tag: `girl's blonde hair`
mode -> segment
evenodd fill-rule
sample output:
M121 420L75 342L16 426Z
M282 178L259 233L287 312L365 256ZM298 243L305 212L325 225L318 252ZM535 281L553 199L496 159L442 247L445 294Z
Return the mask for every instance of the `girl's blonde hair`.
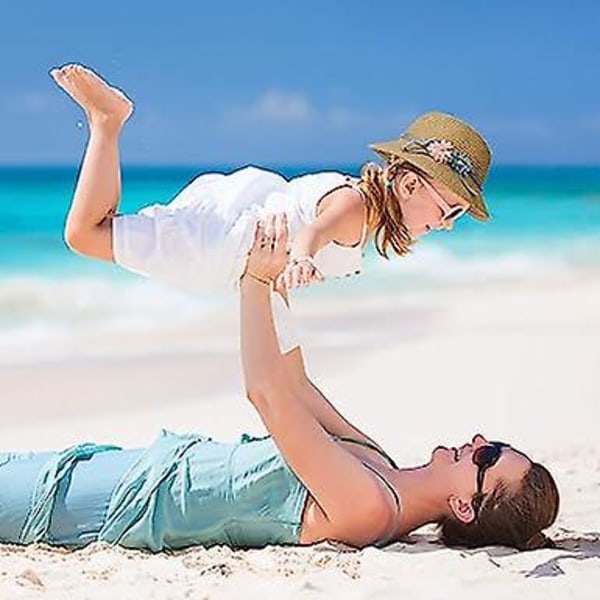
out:
M391 185L395 178L411 171L423 177L426 176L420 170L411 164L403 161L397 161L383 167L371 162L365 164L362 168L358 186L364 197L367 211L367 226L373 237L376 250L384 258L389 259L388 253L390 249L399 257L409 253L414 242L404 222L401 207Z

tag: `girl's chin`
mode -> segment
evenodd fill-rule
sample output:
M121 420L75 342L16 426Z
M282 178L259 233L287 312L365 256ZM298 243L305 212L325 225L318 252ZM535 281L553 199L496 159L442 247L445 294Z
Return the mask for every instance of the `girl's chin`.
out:
M410 236L414 239L419 239L427 235L430 231L425 229L421 229L416 231L412 230L409 230Z

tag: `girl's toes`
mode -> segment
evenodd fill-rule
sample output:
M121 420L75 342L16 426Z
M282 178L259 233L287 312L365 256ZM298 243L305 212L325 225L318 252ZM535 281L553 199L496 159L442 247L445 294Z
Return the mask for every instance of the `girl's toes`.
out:
M70 76L76 75L79 72L78 65L74 64L69 64L66 68L66 74Z

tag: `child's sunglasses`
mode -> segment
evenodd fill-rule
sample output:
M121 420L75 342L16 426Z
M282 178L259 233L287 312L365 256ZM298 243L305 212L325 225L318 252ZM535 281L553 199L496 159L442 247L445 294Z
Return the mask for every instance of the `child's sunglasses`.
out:
M441 222L447 226L455 221L468 212L470 206L458 204L459 205L450 206L443 196L436 190L434 186L429 183L425 178L421 177L420 179L432 194L434 201L441 210L442 212Z

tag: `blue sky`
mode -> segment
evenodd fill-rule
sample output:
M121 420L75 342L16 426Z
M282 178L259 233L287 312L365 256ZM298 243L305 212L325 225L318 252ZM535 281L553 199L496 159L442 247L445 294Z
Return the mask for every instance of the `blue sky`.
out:
M0 93L0 164L74 164L79 161L86 137L85 128L76 126L83 113L54 85L46 73L51 67L75 60L91 66L133 97L137 109L123 136L122 161L133 164L299 163L336 165L360 162L373 157L366 146L369 142L397 137L412 117L430 109L447 110L465 118L485 133L490 140L497 163L600 164L600 3L593 1L447 1L283 0L207 2L174 0L158 3L129 0L99 2L3 0L0 24L0 62L3 72Z

